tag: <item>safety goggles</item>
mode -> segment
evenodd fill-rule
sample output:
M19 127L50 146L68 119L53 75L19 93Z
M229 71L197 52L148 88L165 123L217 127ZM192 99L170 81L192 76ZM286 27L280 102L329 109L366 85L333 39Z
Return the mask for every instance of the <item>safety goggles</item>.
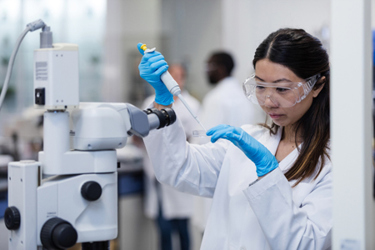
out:
M291 107L302 101L310 92L319 78L320 78L320 73L304 80L304 82L287 82L269 83L260 81L255 78L255 74L245 80L243 84L243 89L247 98L251 100L254 103L263 106L268 98L275 105L279 107Z

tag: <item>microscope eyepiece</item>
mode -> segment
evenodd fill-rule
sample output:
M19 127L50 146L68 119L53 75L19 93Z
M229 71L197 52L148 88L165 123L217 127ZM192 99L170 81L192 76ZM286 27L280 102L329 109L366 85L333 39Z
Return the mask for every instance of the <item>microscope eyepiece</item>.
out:
M145 110L145 111L149 118L150 128L150 130L155 129L159 129L172 124L176 121L176 115L173 109L169 108L159 110L155 108L151 108L153 109L149 109ZM157 118L156 120L153 116L154 116L158 117Z

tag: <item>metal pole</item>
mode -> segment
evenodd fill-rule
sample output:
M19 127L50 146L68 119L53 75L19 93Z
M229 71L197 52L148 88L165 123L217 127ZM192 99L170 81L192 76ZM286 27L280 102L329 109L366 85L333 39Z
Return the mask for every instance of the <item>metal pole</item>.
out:
M334 172L333 183L333 249L374 249L374 202L372 197L373 183L372 148L372 84L371 69L372 65L371 24L371 0L331 0L332 17L331 56L331 140L332 160Z

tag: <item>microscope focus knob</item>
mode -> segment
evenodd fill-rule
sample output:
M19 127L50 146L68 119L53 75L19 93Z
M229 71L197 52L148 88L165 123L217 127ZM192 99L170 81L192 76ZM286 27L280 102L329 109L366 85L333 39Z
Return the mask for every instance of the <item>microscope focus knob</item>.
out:
M54 217L45 222L41 230L40 237L42 243L45 248L50 249L64 249L72 247L76 244L78 237L77 231L74 228L70 223L64 220L57 217Z
M19 228L20 226L21 218L19 210L15 207L13 206L6 208L4 215L4 221L6 226L8 230L15 230Z
M84 183L81 188L81 194L83 197L84 198L89 201L93 201L97 200L101 197L102 191L101 185L94 181L89 181L85 183Z

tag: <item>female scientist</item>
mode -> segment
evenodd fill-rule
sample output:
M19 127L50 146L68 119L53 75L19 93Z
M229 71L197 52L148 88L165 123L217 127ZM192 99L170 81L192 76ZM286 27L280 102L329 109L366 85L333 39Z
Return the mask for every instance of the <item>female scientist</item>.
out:
M320 41L300 29L280 29L267 37L256 50L253 62L255 73L243 85L248 98L259 104L272 120L270 125L245 125L240 128L226 125L220 125L210 129L207 133L212 142L204 145L190 145L186 140L182 125L179 121L169 127L155 131L145 138L145 143L157 177L161 181L174 187L183 192L214 198L203 239L201 249L329 249L331 245L332 213L332 168L329 156L330 123L329 118L329 58ZM139 66L140 75L154 87L156 95L153 105L157 110L172 106L173 98L160 79L160 75L169 67L160 52L145 53Z

